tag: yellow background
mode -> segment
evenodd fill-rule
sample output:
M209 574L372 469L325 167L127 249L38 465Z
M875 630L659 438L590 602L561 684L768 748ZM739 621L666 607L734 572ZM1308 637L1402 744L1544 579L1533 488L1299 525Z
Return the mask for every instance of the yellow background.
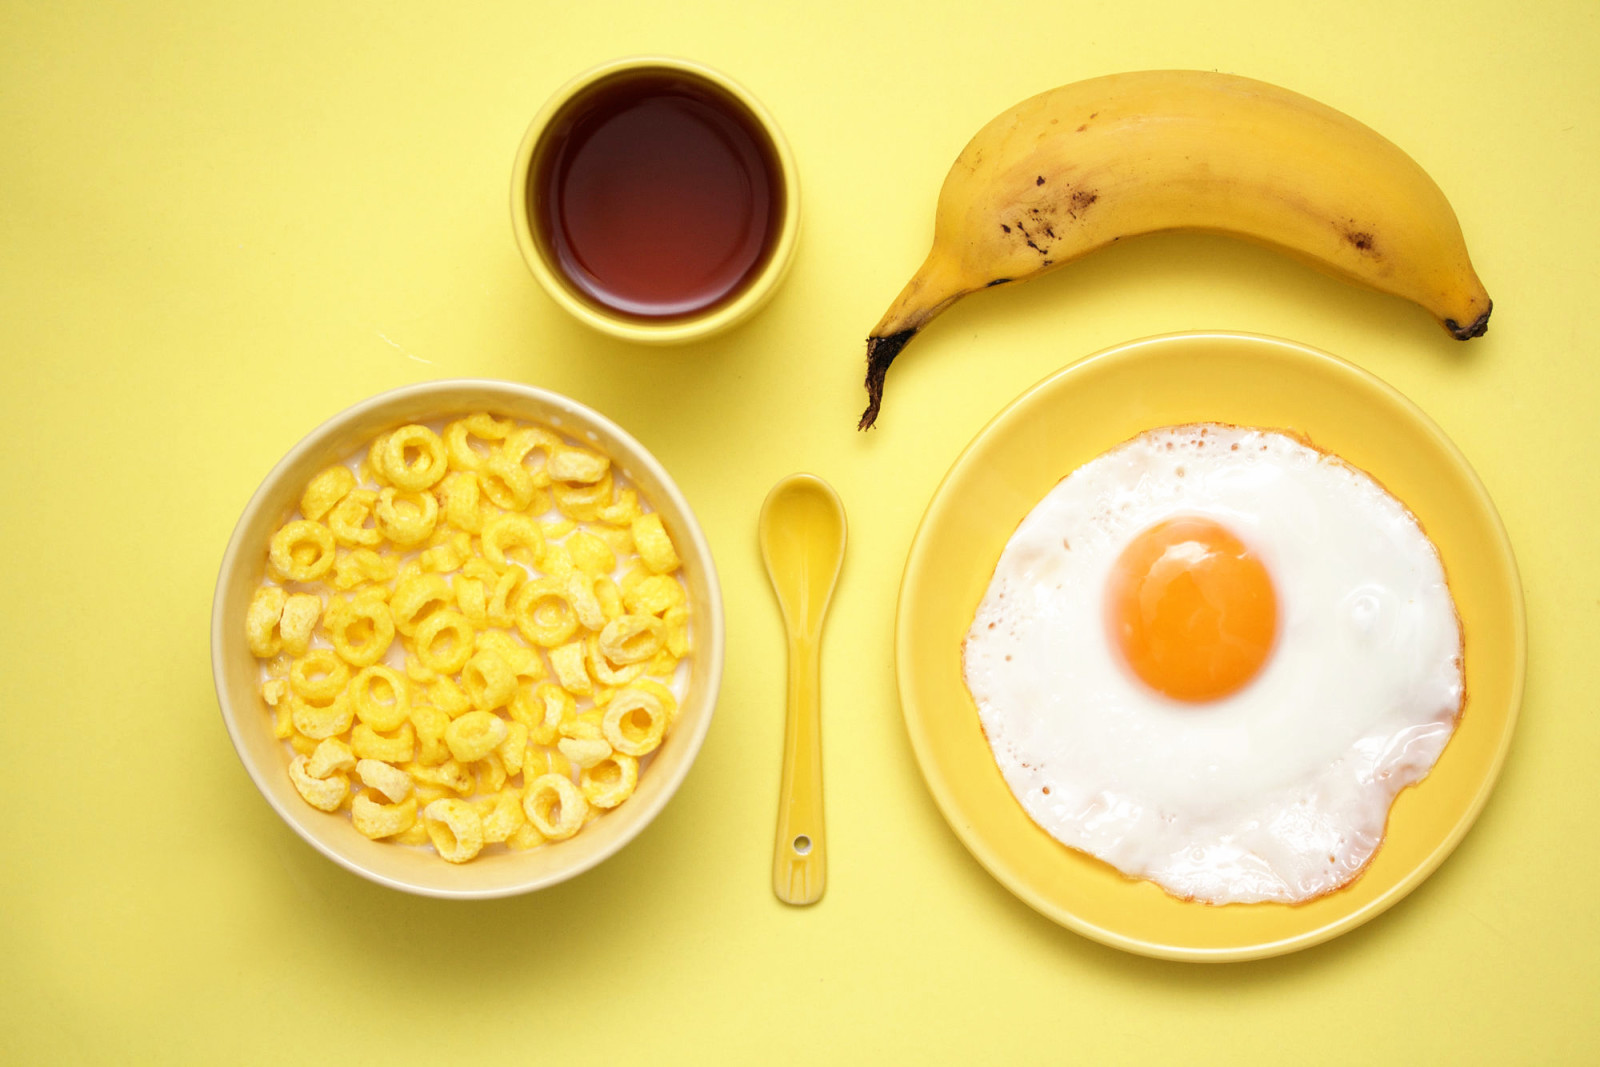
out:
M297 1055L354 1062L905 1061L1187 1061L1576 1062L1598 1044L1600 727L1600 479L1596 310L1600 278L1600 20L1586 2L1161 3L459 4L0 3L0 409L6 483L0 521L0 1059L8 1063L279 1063ZM1209 968L1135 958L1084 940L1033 914L975 864L940 818L912 761L894 690L891 636L900 569L922 508L964 443L1016 393L1071 360L1132 337L1190 328L1242 329L1290 337L1353 359L1410 395L1457 441L1497 501L1524 571L1531 653L1523 720L1500 786L1475 830L1430 881L1379 920L1325 945L1277 960ZM206 626L216 567L235 520L261 476L296 439L338 408L400 383L465 375L516 378L573 395L627 426L671 469L703 521L723 577L730 635L723 699L702 756L672 806L628 849L584 877L530 897L470 905L405 897L346 874L294 837L255 792L227 742L210 684ZM1223 69L1284 84L1353 114L1409 150L1451 196L1496 309L1487 338L1459 345L1417 308L1334 281L1265 251L1220 239L1174 235L1126 243L1028 286L975 296L934 324L894 369L879 430L857 435L864 336L926 251L938 183L966 139L994 114L1034 91L1105 72L1167 66ZM747 84L785 127L802 169L804 230L793 273L772 304L744 329L683 351L643 350L593 334L566 317L533 285L509 233L508 169L526 122L557 84L596 61L651 50L704 60ZM851 543L823 651L831 888L816 908L787 910L768 889L782 727L783 643L753 529L766 488L801 468L831 480L850 511Z

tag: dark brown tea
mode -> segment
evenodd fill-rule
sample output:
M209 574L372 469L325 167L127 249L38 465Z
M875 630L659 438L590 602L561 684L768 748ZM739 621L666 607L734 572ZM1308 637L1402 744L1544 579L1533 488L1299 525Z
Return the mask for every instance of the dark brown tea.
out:
M777 243L786 205L781 163L761 124L742 102L718 86L683 72L657 70L622 73L586 89L556 116L530 172L528 208L537 239L572 286L601 307L642 319L665 320L703 312L733 299L763 270Z

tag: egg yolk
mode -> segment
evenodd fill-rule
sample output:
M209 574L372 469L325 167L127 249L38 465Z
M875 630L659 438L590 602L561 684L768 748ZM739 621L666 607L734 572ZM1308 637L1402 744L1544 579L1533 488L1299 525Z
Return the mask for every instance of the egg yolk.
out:
M1117 559L1107 591L1106 617L1112 640L1136 675L1150 687L1174 699L1195 702L1215 700L1242 688L1260 671L1273 645L1277 622L1276 597L1269 575L1259 559L1226 528L1207 518L1179 518L1154 525L1135 538Z

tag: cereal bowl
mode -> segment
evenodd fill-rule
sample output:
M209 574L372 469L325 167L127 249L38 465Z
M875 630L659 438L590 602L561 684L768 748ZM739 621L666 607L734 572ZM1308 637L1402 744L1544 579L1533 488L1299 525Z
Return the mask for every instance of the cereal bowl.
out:
M268 474L239 519L223 559L213 600L211 639L214 681L223 718L241 761L265 799L294 831L334 862L383 886L442 898L489 898L523 893L555 884L593 867L625 846L662 810L687 775L709 727L720 685L724 632L720 587L711 554L689 505L660 463L628 433L600 414L568 398L537 388L503 381L449 380L403 387L366 400L332 417L300 441ZM640 770L634 794L571 837L525 851L487 850L465 865L446 862L431 849L371 840L357 831L345 811L324 813L304 801L288 775L292 753L272 732L273 717L261 694L261 664L250 651L245 618L265 573L272 534L295 512L307 483L320 471L361 451L378 435L408 424L450 419L483 411L546 427L604 455L658 515L681 560L680 578L686 592L693 648L684 660L687 676L670 733Z

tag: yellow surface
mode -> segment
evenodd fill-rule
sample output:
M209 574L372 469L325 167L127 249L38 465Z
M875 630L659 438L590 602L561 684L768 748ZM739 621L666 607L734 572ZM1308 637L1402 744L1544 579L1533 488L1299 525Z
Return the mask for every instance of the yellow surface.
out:
M10 1063L277 1063L299 1053L356 1062L800 1061L1147 1061L1584 1062L1600 1042L1599 780L1600 560L1600 357L1593 324L1600 255L1594 176L1600 172L1600 24L1591 5L1573 2L1309 5L1224 0L1211 4L439 5L10 3L0 7L0 413L11 448L1 534L0 698L7 755L0 785L0 1061ZM1459 445L1495 499L1517 552L1528 603L1530 662L1524 711L1500 785L1464 843L1420 888L1380 918L1324 945L1273 960L1205 968L1132 956L1060 929L993 880L948 829L918 772L898 709L891 652L896 588L918 517L961 447L1010 399L1071 360L1134 337L1192 328L1233 328L1295 338L1355 361L1411 396ZM661 458L694 506L721 567L730 628L723 699L701 757L662 817L617 856L582 877L531 897L468 904L400 896L347 874L302 843L257 794L229 745L210 685L206 624L216 567L235 518L276 458L328 413L401 382L462 375L513 377L572 395L620 422ZM1411 152L1451 197L1496 310L1487 338L1460 345L1413 305L1341 284L1264 250L1197 235L1128 241L1029 285L971 297L934 324L893 370L879 430L856 435L864 336L927 251L937 186L966 139L994 114L1046 86L1119 69L1217 68L1284 84L1353 114ZM794 270L772 304L742 329L682 351L644 350L595 334L560 312L527 274L509 230L506 190L517 141L548 92L596 61L646 50L686 55L725 69L772 108L800 161L805 216ZM787 909L769 889L783 716L783 632L753 534L762 495L781 476L804 468L829 479L849 509L852 539L822 647L831 886L815 908Z
M1133 342L1079 362L1031 390L984 429L941 484L911 550L899 606L896 641L899 688L912 743L935 797L954 830L988 869L1041 912L1106 944L1165 958L1212 961L1262 958L1322 942L1376 916L1421 882L1460 840L1487 799L1510 746L1521 697L1526 651L1522 595L1510 546L1492 504L1462 456L1412 404L1352 365L1303 346L1255 336L1186 334ZM1209 421L1290 430L1365 470L1406 503L1439 550L1463 630L1468 706L1443 756L1422 783L1401 793L1392 807L1382 847L1362 876L1344 890L1299 907L1265 904L1221 908L1174 899L1149 882L1127 880L1108 865L1061 846L1028 818L1000 775L963 682L959 651L1003 549L1025 517L1068 471L1153 426Z

